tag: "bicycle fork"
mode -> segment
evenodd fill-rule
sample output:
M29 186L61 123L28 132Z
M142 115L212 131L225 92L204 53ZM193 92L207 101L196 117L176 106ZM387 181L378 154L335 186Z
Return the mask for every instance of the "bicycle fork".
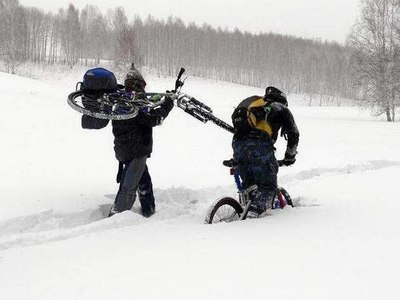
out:
M251 200L249 201L248 202L244 208L243 212L240 217L240 220L244 220L246 217L250 206L252 201Z
M246 217L249 209L252 202L250 195L252 193L258 189L257 185L253 185L251 186L245 190L244 190L239 193L239 201L241 205L243 208L243 212L240 217L240 220L244 220Z

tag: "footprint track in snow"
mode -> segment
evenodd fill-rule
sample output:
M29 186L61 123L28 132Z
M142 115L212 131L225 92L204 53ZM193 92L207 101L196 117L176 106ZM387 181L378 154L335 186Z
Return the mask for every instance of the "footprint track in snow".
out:
M308 170L298 172L298 173L281 176L279 177L279 181L282 182L301 181L308 180L319 176L326 175L336 175L351 174L361 172L375 171L376 170L387 168L400 166L400 162L396 161L382 160L374 160L370 161L367 161L354 164L349 164L342 167L326 167L312 168Z
M146 222L144 218L130 211L119 214L112 218L106 218L109 211L110 204L101 205L94 209L87 209L81 212L69 213L56 213L52 210L45 211L38 214L9 219L0 223L0 250L4 250L15 247L32 246L54 241L60 241L84 235L122 227L129 226Z

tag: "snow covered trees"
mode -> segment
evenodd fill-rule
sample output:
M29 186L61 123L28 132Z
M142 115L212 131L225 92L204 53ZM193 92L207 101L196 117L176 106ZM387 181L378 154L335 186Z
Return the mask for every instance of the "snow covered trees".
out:
M400 96L400 1L396 0L363 0L361 16L354 26L349 37L349 43L355 50L351 63L355 86L359 86L363 102L375 109L377 115L385 114L388 122L394 121L395 117L396 107L400 106L399 98Z
M1 22L0 31L0 59L3 60L8 72L13 73L18 65L26 59L26 41L28 37L27 32L28 32L24 8L20 7L17 0L0 0L0 18Z
M130 65L132 61L139 64L138 58L139 56L136 47L140 42L135 40L135 32L134 27L130 25L124 9L121 7L119 7L114 10L110 12L110 16L111 30L109 37L112 41L113 47L113 58L115 65L126 64ZM124 67L124 72L126 69Z
M186 24L178 18L170 17L166 20L157 20L150 16L144 22L138 17L130 20L121 6L104 14L97 7L89 5L80 10L71 4L65 9L61 9L56 13L46 13L36 8L25 8L19 5L17 0L0 0L0 18L5 25L0 27L0 60L6 63L7 71L12 72L19 63L26 60L36 63L63 63L72 66L76 64L94 65L99 63L101 59L114 61L116 65L129 65L133 61L138 65L144 65L158 71L160 75L175 75L179 67L184 66L194 75L264 88L268 85L277 85L288 93L302 93L321 98L351 98L354 94L353 89L350 85L349 61L350 53L349 49L338 44L305 39L270 33L254 34L238 30L230 31L212 27L206 24L199 26L192 23Z

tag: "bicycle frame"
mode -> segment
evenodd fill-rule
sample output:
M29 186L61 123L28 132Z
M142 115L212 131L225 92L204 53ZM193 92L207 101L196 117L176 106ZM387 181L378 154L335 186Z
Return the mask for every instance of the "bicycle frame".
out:
M238 191L239 203L243 208L243 212L239 220L245 219L247 213L252 201L250 195L253 192L258 189L257 185L252 185L244 190L237 165L235 165L230 167L230 174L234 176L234 180ZM276 194L279 203L273 203L273 209L278 208L284 208L287 204L281 191L278 187ZM277 162L282 166L286 164L282 161ZM233 164L233 161L231 159L230 164Z
M240 220L244 220L247 215L247 213L252 201L250 195L253 191L257 190L257 185L252 185L246 189L243 189L242 181L241 180L237 166L231 166L230 170L230 174L234 176L235 183L238 191L239 203L243 208L243 212L240 217Z

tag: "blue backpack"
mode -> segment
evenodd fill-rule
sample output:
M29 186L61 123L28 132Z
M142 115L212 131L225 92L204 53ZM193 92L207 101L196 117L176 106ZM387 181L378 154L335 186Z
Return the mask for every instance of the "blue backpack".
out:
M77 84L80 84L80 88L84 93L82 98L82 102L84 106L93 106L93 103L87 104L89 102L85 99L89 99L93 96L97 96L109 92L114 92L120 87L117 83L115 75L110 71L103 68L95 68L89 70L84 74L83 81ZM110 120L106 119L101 119L86 115L83 115L81 119L81 124L82 128L87 129L101 129L107 126Z
M114 74L110 71L103 68L96 68L88 70L84 75L83 80L81 84L81 89L86 92L90 93L113 92L117 90L118 86L116 78Z

